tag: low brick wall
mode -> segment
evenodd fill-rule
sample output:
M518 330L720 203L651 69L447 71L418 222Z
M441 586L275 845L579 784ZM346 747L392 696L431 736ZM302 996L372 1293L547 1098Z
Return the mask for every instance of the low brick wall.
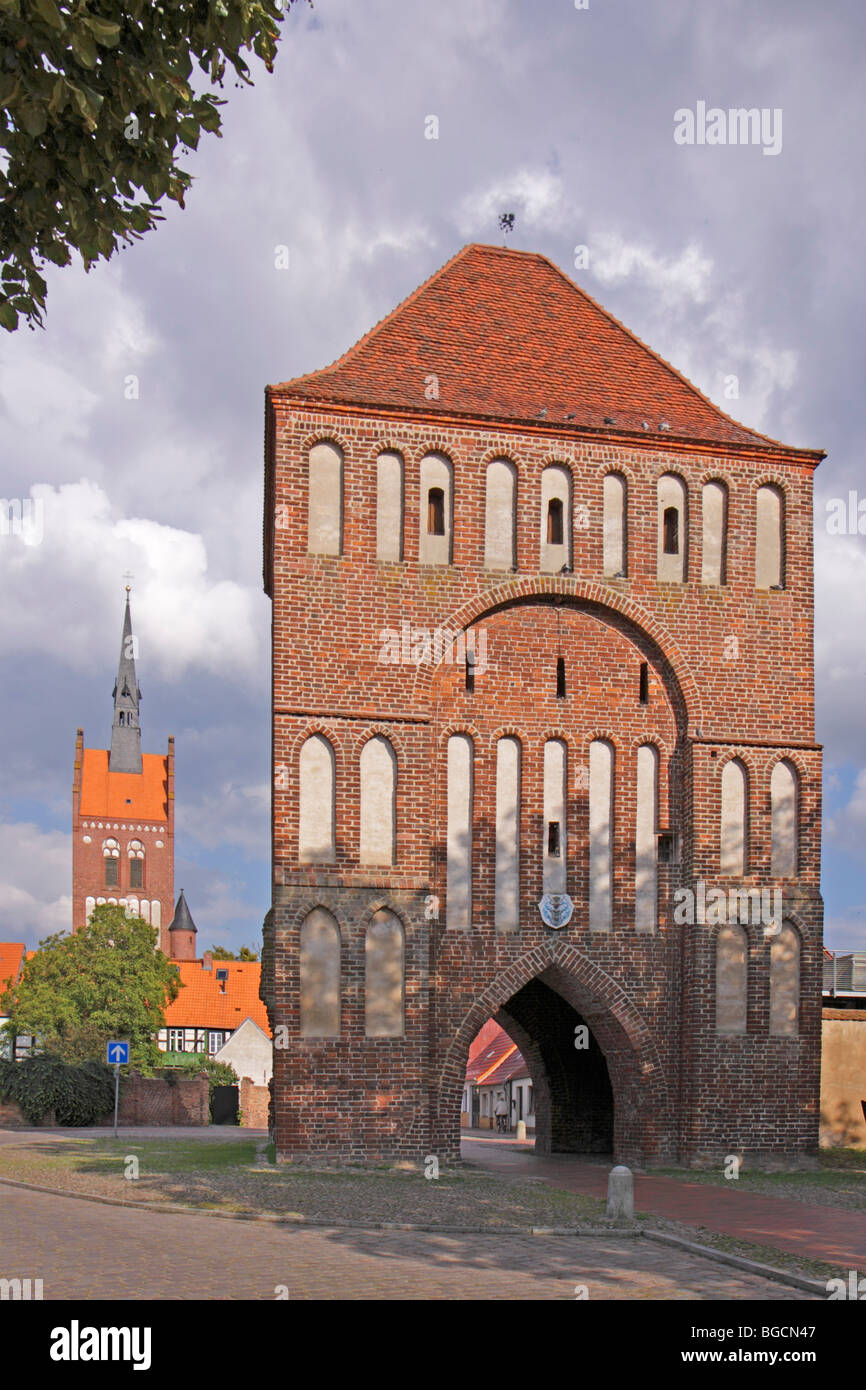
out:
M119 1106L119 1124L127 1126L148 1126L173 1125L196 1126L210 1124L209 1087L207 1076L203 1074L187 1077L178 1077L173 1083L164 1077L146 1078L136 1074L121 1078Z
M10 1102L0 1102L0 1129L31 1128L30 1122L25 1119L17 1104ZM52 1114L42 1123L53 1128L56 1123Z
M243 1077L239 1084L239 1106L241 1114L241 1126L259 1129L268 1129L270 1092L268 1087L254 1084L248 1077Z
M210 1121L209 1084L206 1074L178 1078L173 1084L164 1077L146 1078L134 1073L120 1078L118 1124L124 1126L145 1126L176 1125L191 1126L208 1125ZM0 1129L15 1129L33 1127L14 1102L0 1102ZM57 1123L52 1112L42 1120L40 1127L56 1127ZM99 1126L113 1124L113 1110L96 1122ZM264 1091L267 1098L267 1088L252 1088Z

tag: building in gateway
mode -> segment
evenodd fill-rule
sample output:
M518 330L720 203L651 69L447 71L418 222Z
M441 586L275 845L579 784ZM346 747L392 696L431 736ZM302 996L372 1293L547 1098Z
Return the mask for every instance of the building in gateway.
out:
M823 452L786 446L734 422L541 255L470 244L330 367L266 389L265 586L273 601L273 905L266 921L262 989L275 1037L274 1120L278 1155L457 1157L466 1057L480 1026L493 1017L516 1043L530 1071L539 1151L612 1151L619 1162L708 1164L732 1153L804 1156L817 1148L821 1013L820 750L814 741L812 479Z

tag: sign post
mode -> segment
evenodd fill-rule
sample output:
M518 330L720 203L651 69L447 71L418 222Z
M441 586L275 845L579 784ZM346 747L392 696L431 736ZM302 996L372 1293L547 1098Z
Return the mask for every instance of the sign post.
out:
M127 1065L129 1061L129 1049L130 1045L128 1041L113 1040L107 1042L106 1058L109 1065L115 1065L115 1093L114 1116L114 1139L118 1138L119 1074L121 1065Z

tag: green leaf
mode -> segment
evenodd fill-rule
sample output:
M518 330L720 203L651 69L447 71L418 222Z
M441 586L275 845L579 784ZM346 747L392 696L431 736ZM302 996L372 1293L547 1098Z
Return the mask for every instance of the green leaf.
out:
M81 29L74 29L71 36L71 44L74 55L84 66L91 68L95 67L98 57L98 51L92 37Z
M37 137L43 134L47 126L47 115L44 107L28 103L21 106L17 114L17 118L31 137Z
M85 16L84 22L92 32L97 42L104 47L115 47L119 41L121 30L120 24L94 16Z
M199 138L199 124L193 117L185 116L178 121L178 130L184 142L193 147L197 146Z
M20 78L14 73L0 73L0 107L9 108L20 93L21 87Z
M65 80L62 76L58 75L54 80L51 96L48 103L48 110L50 114L56 115L61 111L68 101L67 85Z
M7 301L0 300L0 325L8 331L12 331L16 330L18 317L17 313Z
M62 32L63 22L57 6L53 0L32 0L33 8L41 19L51 27Z

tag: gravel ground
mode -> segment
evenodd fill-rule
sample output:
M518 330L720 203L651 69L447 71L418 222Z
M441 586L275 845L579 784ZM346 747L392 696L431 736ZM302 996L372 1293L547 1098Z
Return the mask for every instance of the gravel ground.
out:
M421 1168L330 1172L284 1166L275 1169L247 1153L247 1161L212 1150L212 1160L190 1166L157 1144L121 1142L117 1147L98 1141L4 1145L0 1152L0 1175L68 1192L137 1202L182 1204L213 1210L278 1214L337 1224L414 1223L435 1226L471 1226L494 1230L509 1227L595 1225L604 1218L604 1203L594 1198L562 1192L538 1180L507 1179L469 1170L443 1170L438 1179L425 1179ZM139 1157L139 1178L124 1178L124 1155ZM172 1166L172 1171L151 1171Z

